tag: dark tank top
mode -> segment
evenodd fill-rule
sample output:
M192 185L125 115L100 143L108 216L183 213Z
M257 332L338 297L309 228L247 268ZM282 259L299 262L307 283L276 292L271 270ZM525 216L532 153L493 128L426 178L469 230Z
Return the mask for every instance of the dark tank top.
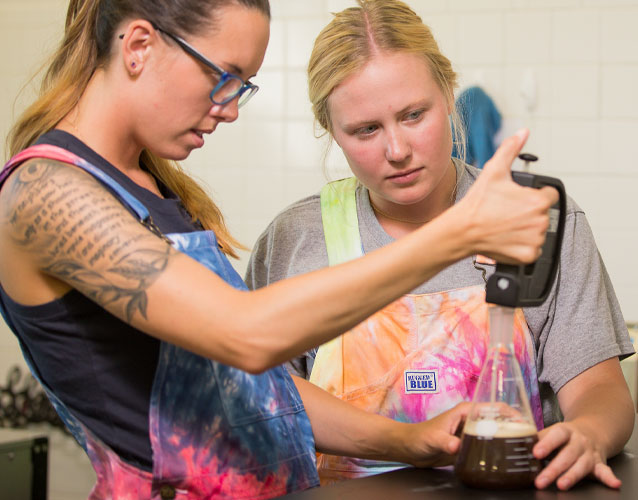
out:
M147 470L152 469L152 453L149 435L149 400L159 352L159 341L121 321L74 289L58 300L36 306L25 306L15 303L0 286L0 292L9 323L29 348L40 375L81 422L125 460ZM66 132L55 130L42 136L37 143L59 146L85 159L114 179L146 206L156 224L164 233L189 232L201 229L200 225L193 221L175 194L157 180L163 199L136 184L102 157L79 140Z

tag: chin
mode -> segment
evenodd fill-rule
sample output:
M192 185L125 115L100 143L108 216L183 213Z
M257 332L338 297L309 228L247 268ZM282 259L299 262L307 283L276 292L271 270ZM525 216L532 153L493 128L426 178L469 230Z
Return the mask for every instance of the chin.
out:
M157 156L166 160L173 161L182 161L188 158L193 149L179 148L175 148L167 151L166 150L162 151L152 151L153 154Z
M182 161L188 158L189 157L192 150L188 150L188 151L177 154L170 157L167 157L167 159L175 161Z

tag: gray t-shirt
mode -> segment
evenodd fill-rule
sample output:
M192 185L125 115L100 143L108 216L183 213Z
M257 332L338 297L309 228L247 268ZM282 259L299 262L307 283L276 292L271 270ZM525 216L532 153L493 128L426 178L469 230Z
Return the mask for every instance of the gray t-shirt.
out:
M576 376L598 363L616 356L622 358L635 353L616 297L584 212L569 198L559 272L550 295L542 306L523 309L534 343L540 394L542 399L545 424L549 425L562 419L556 396L563 385ZM279 214L258 239L250 259L246 274L246 282L249 288L256 289L286 278L328 266L328 259L323 232L319 193L294 203ZM473 258L467 258L448 267L415 289L412 293L431 293L484 284L483 272L474 265ZM357 211L363 249L367 253L394 241L380 225L371 207L367 189L360 185L356 192ZM457 171L457 201L463 197L481 171L455 159ZM309 377L316 350L316 348L286 365L291 372L305 378ZM494 266L482 265L490 276Z

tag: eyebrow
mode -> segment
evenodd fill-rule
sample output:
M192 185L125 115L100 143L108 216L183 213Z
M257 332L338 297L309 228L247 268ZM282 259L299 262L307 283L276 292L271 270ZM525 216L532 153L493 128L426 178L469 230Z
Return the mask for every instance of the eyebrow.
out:
M344 130L351 131L355 131L361 128L377 122L379 120L361 120L361 121L350 123L344 123L342 127Z
M225 66L231 69L230 70L229 72L241 75L243 71L240 67L234 64L230 63L224 63Z
M223 71L237 75L243 75L243 69L232 63L226 63L222 66L220 63L216 63L208 56L203 53L180 36L176 35L169 31L167 31L154 24L153 25L154 29L164 34L170 38L184 49L184 50L204 64L211 63ZM243 78L244 82L257 75L253 75L247 78ZM229 70L224 69L224 66L231 69ZM118 37L123 38L123 34ZM207 63L203 62L207 60Z
M412 109L418 109L423 107L427 108L430 104L429 99L423 99L412 103L406 106L395 113L395 115L401 115L407 112ZM372 119L370 120L363 120L351 123L344 123L344 129L354 130L370 124L375 123L379 120L375 119Z

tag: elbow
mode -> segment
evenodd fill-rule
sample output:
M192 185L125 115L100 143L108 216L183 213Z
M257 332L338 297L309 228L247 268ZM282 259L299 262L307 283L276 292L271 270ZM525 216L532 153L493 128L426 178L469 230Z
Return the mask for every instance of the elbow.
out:
M246 364L246 365L242 370L252 375L260 375L266 371L271 367L264 364L256 363L254 364Z
M232 315L235 319L231 328L227 329L222 337L222 348L226 354L227 363L250 374L258 375L282 363L294 355L289 344L279 328L275 327L270 308L264 308L263 304L253 302L244 305L244 310L250 310L250 314L240 313ZM248 292L252 295L259 292Z
M255 375L259 375L283 362L281 354L276 352L271 346L269 347L260 342L252 342L249 337L244 337L242 342L236 343L233 347L227 351L228 354L226 363L245 372Z
M228 348L232 349L231 360L231 364L237 368L254 375L258 375L283 363L294 355L290 350L289 346L282 342L280 336L269 334L261 327L262 322L258 322L257 325L253 324L246 325L238 324L237 329L231 337L235 339L232 343L232 347L227 344ZM260 332L260 334L255 334L255 332Z
M274 357L256 353L251 353L250 355L243 357L236 367L244 371L253 375L259 375L272 368L280 364Z

